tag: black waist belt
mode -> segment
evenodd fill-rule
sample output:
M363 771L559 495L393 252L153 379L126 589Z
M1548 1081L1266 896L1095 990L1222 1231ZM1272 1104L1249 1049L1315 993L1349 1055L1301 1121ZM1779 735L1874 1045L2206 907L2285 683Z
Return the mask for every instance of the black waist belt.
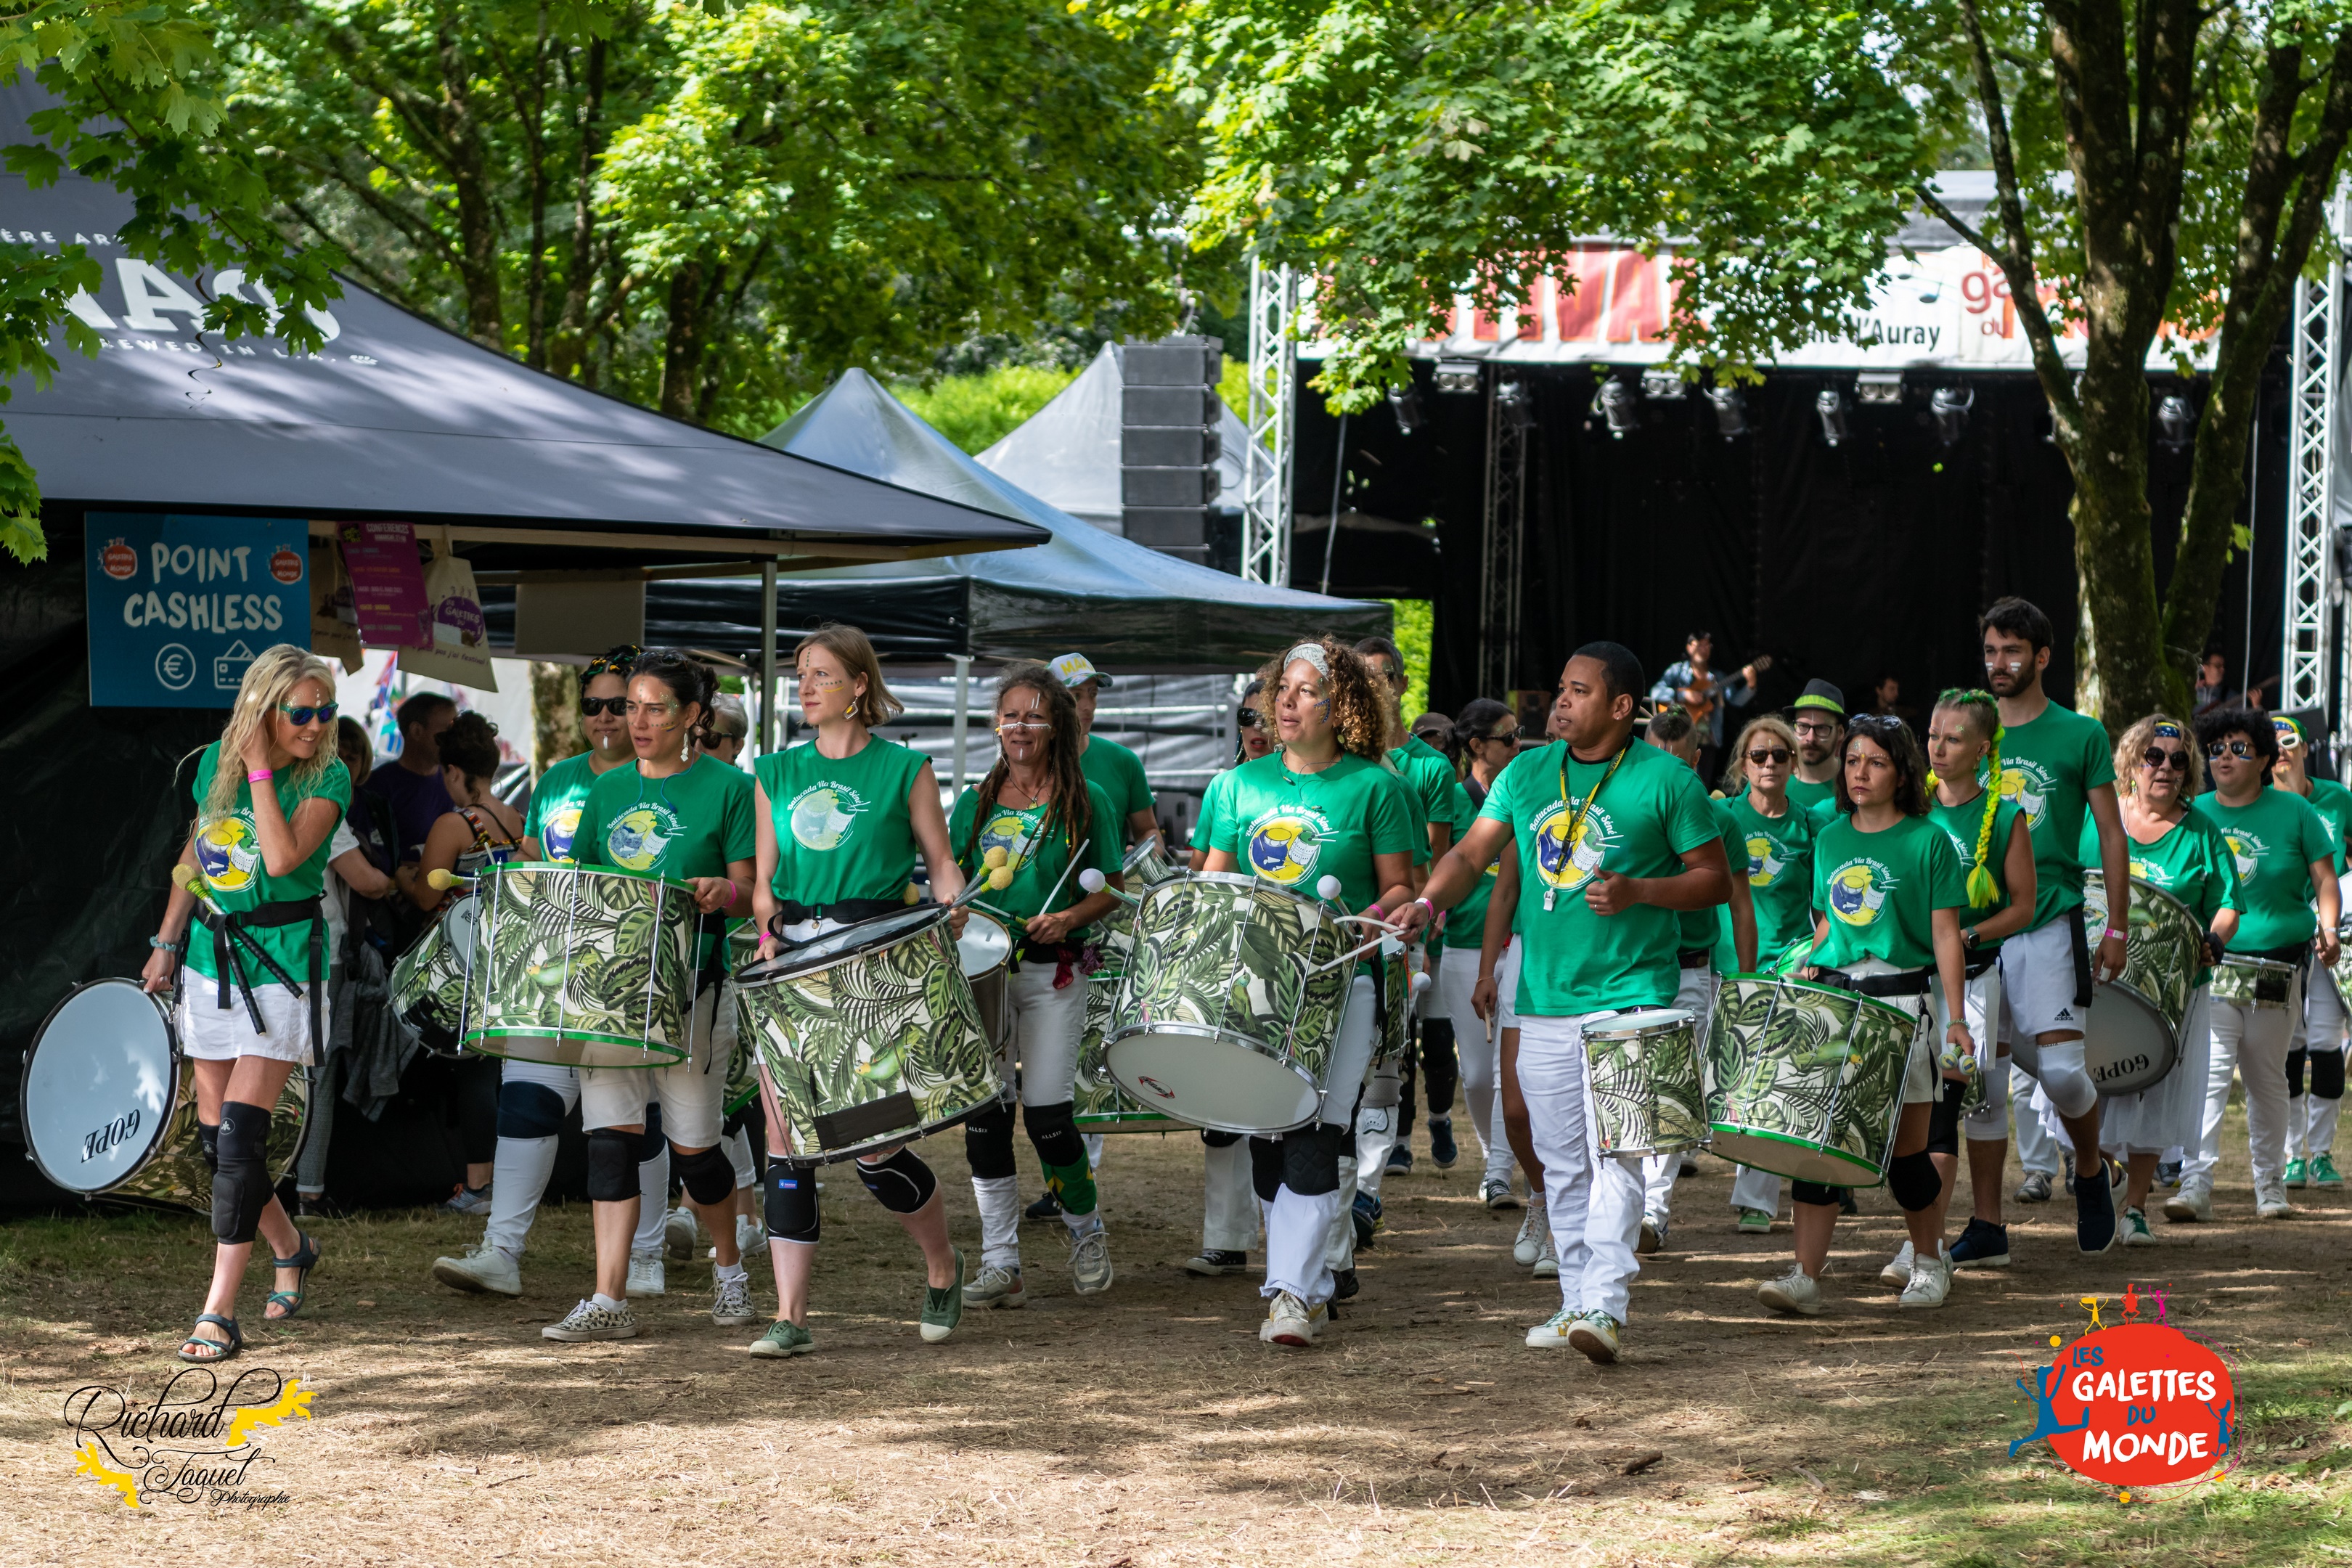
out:
M1711 959L1711 950L1707 949L1680 950L1677 955L1678 967L1685 970L1706 967Z
M2246 955L2299 967L2313 955L2307 943L2298 942Z
M1858 976L1836 970L1825 971L1818 977L1819 983L1865 996L1888 997L1922 995L1929 991L1934 973L1932 969L1922 969Z
M245 910L216 912L200 900L194 917L212 933L218 1008L228 1009L233 991L244 1003L257 1036L268 1033L237 955L247 952L298 998L309 998L312 1065L321 1058L324 925L319 895L306 900L266 901ZM308 992L247 934L250 931L310 923Z
M891 913L908 907L900 900L872 899L868 900L845 900L824 905L805 904L792 900L782 900L774 924L779 927L828 919L845 925Z
M1974 980L1993 968L1999 963L1999 953L1997 949L1993 953L1971 960L1963 966L1966 979Z

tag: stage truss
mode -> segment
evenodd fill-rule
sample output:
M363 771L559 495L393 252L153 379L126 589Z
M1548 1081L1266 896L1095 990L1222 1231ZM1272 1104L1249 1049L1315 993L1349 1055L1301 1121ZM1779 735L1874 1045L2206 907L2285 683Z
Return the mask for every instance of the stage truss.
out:
M2324 710L2332 736L2339 732L2348 673L2342 635L2347 589L2337 561L2339 531L2336 526L2338 425L2344 416L2340 362L2344 337L2345 250L2348 241L2347 196L2340 191L2329 208L2330 258L2324 281L2297 280L2289 349L2291 435L2283 607L2282 686L2278 707L2285 710Z
M1244 421L1250 439L1243 457L1243 534L1239 574L1244 580L1289 587L1297 353L1294 332L1298 290L1297 279L1288 268L1268 268L1254 258L1251 264L1248 343L1248 393Z

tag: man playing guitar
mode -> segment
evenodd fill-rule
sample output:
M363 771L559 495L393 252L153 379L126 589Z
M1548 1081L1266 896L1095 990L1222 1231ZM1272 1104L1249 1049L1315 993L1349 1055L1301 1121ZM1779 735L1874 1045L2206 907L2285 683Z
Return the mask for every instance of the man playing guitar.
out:
M1701 629L1689 634L1685 643L1686 659L1669 665L1648 695L1658 710L1679 704L1707 734L1707 755L1701 760L1703 774L1714 754L1720 752L1725 733L1725 709L1748 706L1753 700L1757 677L1770 667L1770 656L1760 655L1748 665L1726 677L1712 669L1712 633Z

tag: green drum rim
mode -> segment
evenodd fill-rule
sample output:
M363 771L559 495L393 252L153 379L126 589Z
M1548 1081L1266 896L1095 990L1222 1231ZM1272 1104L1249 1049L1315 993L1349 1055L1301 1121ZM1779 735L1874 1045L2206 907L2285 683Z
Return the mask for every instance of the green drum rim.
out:
M1073 1121L1076 1126L1104 1131L1132 1130L1141 1131L1189 1127L1192 1125L1163 1113L1138 1111L1134 1112L1114 1112L1074 1115Z
M1885 1166L1875 1165L1814 1141L1740 1123L1710 1121L1708 1124L1710 1135L1718 1133L1752 1139L1805 1150L1829 1160L1852 1167L1871 1175L1870 1186L1885 1181Z
M679 1064L688 1059L690 1054L672 1047L651 1045L639 1037L582 1030L499 1026L474 1030L463 1037L463 1046L483 1056L507 1058L507 1052L488 1049L478 1042L504 1040L512 1037L548 1039L588 1045L608 1045L628 1048L648 1055L661 1055L667 1059L646 1062L642 1067L616 1067L611 1070L646 1070Z
M530 870L559 872L575 875L605 876L659 885L691 898L694 890L691 884L678 879L649 875L607 865L586 866L567 862L509 861L487 869L476 879L488 880L509 872Z

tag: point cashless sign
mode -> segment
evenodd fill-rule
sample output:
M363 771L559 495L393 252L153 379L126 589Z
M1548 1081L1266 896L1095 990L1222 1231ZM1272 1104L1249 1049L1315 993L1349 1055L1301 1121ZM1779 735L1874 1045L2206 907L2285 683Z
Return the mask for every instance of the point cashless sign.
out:
M281 642L310 646L309 528L306 520L93 512L85 515L91 706L230 708L247 669L261 650Z

